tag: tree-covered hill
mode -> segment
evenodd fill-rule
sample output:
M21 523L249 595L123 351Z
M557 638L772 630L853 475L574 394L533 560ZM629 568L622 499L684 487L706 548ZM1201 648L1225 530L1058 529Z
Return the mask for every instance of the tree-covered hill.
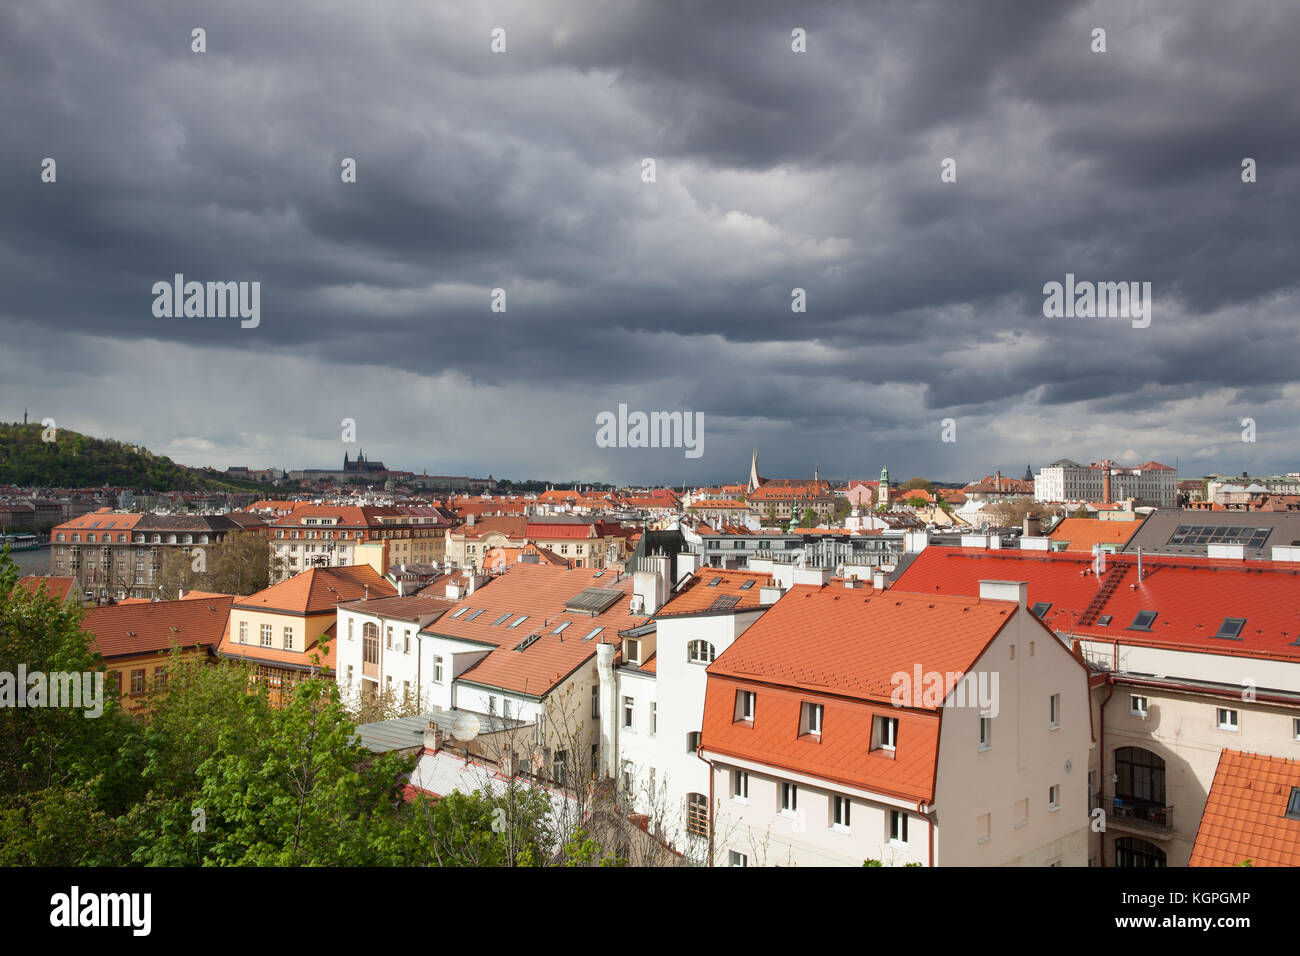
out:
M245 484L206 478L164 456L153 455L145 448L108 439L98 439L62 428L52 432L53 441L42 440L46 429L39 424L0 423L0 484L28 487L33 486L75 488L81 487L118 486L154 491L243 489Z

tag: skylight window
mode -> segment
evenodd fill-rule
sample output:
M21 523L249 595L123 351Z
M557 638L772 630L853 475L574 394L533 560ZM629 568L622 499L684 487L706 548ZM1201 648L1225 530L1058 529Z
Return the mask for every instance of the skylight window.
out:
M514 651L519 652L524 650L540 638L541 634L539 633L535 633L529 635L514 648Z
M707 586L710 587L716 587L721 583L722 579L721 577L714 577Z
M750 590L755 585L755 581L751 579L745 581L740 588L742 590Z
M476 609L465 619L468 621L472 621L484 613L484 609Z
M1214 637L1225 639L1240 639L1241 632L1247 620L1238 618L1225 618Z
M469 609L468 607L461 607L450 616L453 618L458 618L465 614Z
M1157 612L1144 610L1138 612L1133 622L1127 629L1131 630L1150 631L1153 623L1157 616Z
M1112 615L1100 615L1097 620L1098 625L1103 626L1108 626L1112 619Z
M559 624L551 633L554 634L561 634L564 630L568 628L572 622L565 621Z
M527 615L521 615L507 627L511 629L517 628L527 619Z
M602 625L594 628L581 639L587 641L591 640L598 635L605 629Z
M720 610L735 607L739 601L739 597L734 595L722 595L714 601L709 610Z
M1052 604L1051 602L1038 602L1033 605L1031 609L1031 614L1039 619L1043 619L1047 611L1051 608Z
M497 626L501 624L507 620L511 614L507 613L502 615L494 621L492 626Z
M1288 819L1300 820L1300 788L1292 787L1285 815Z

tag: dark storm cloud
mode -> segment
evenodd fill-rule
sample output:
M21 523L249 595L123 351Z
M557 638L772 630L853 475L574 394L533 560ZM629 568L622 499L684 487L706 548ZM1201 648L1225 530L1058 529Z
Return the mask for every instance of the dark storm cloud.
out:
M738 478L752 445L764 447L766 473L867 472L902 456L912 471L961 477L1026 458L1200 455L1203 468L1226 438L1224 401L1265 406L1279 427L1293 419L1297 238L1300 12L1266 3L934 3L306 4L19 3L0 10L0 172L0 314L13 351L2 398L12 407L60 374L62 413L123 437L256 466L267 448L334 460L330 424L357 404L373 424L371 450L404 465L635 479L683 480L667 457L597 451L591 440L595 413L618 405L705 410L714 440L688 480ZM1041 286L1070 272L1081 279L1151 281L1157 299L1150 329L1118 320L1044 319ZM153 318L151 285L180 271L189 279L261 281L262 326L244 332L234 320ZM102 356L153 363L130 397L112 387ZM1296 467L1277 427L1249 452L1266 468ZM490 428L410 431L422 420L469 421L494 407ZM960 421L958 447L938 443L940 419ZM38 181L42 157L58 159L58 184ZM507 28L508 53L489 53L489 30ZM1240 182L1242 157L1259 161L1259 183ZM507 289L508 312L488 312L491 288ZM339 182L342 158L358 159L358 183ZM957 159L958 182L939 182L940 159ZM1107 28L1108 52L1089 51L1092 27ZM807 29L809 53L790 52L792 28ZM208 53L190 52L192 27L207 29ZM793 287L807 290L808 313L790 313ZM657 183L640 182L642 158L657 160ZM1165 430L1139 438L1135 414Z

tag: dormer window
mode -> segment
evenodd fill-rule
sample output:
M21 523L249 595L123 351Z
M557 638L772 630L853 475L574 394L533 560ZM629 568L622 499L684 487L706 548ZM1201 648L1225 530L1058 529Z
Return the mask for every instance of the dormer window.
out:
M641 664L641 655L640 640L635 638L627 638L624 643L624 657L626 662L632 664Z

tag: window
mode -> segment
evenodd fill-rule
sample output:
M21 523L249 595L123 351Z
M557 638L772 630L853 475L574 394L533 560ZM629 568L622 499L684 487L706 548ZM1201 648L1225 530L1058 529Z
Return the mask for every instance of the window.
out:
M754 715L756 695L753 691L736 691L736 700L734 721L748 721L752 723Z
M708 830L708 801L705 795L698 793L688 793L687 798L687 832L692 835L707 836Z
M511 715L511 701L508 699L503 699L502 708L502 714L504 718L509 718Z
M905 846L908 842L908 816L905 812L897 810L890 810L888 820L890 842Z
M492 626L497 626L505 622L511 616L510 613L507 613L502 615L494 621Z
M778 789L779 795L779 807L781 812L788 814L793 814L797 812L798 796L798 788L796 784L788 782L781 782Z
M434 683L442 683L443 679L443 657L435 655L432 659L432 679Z
M1060 785L1054 785L1049 788L1049 798L1048 803L1049 811L1055 811L1060 809Z
M638 664L641 662L640 653L640 640L633 638L625 639L624 652L625 661L632 664Z
M555 635L561 634L565 629L569 627L572 622L565 621L559 624L551 633Z
M977 843L982 843L988 841L991 836L991 813L984 813L977 818Z
M1134 620L1127 629L1131 630L1148 631L1152 631L1152 625L1157 616L1157 612L1144 610L1138 612Z
M748 773L741 770L731 770L731 795L732 799L741 800L748 800Z
M1056 729L1059 727L1060 707L1060 693L1049 696L1049 729Z
M591 715L593 719L599 719L599 685L593 685L591 689Z
M983 751L991 748L991 717L978 717L979 733L979 750Z
M347 621L347 639L352 642L353 639L353 628L354 620L350 616Z
M244 644L248 643L248 625L247 621L241 621L239 624L239 642ZM136 583L140 583L138 579Z
M1300 788L1292 787L1288 801L1285 817L1292 820L1300 820Z
M657 702L650 702L650 723L649 732L652 736L656 734L657 730Z
M634 698L625 696L623 699L623 727L629 729L633 728L634 720Z
M154 685L156 689L161 689L166 687L167 681L167 670L165 666L155 667L154 674Z
M800 731L800 736L815 736L820 737L822 726L823 705L805 702L801 706Z
M260 628L260 642L262 647L271 647L273 639L273 628L271 624L263 624Z
M872 738L872 749L895 751L897 743L898 719L878 715L873 717Z
M596 637L604 630L604 626L597 626L590 631L581 639L584 641L589 641Z
M393 630L392 626L386 626L386 639L385 648L391 650L393 647Z
M1144 696L1130 695L1130 714L1144 718L1148 716L1148 699Z
M130 692L133 694L138 694L143 692L145 688L145 669L132 669L130 679Z
M488 713L492 715L497 713L497 700L495 695L489 695L488 700Z
M554 781L561 784L565 783L567 779L567 751L563 750L557 750L552 760L551 774Z
M372 622L365 622L363 626L363 664L378 665L379 661L379 632L378 625ZM363 676L367 673L363 665Z
M1300 718L1293 718L1293 739L1300 742Z
M733 850L729 852L729 867L747 867L747 855Z
M701 732L696 731L687 733L686 750L689 753L696 753L700 747Z
M405 654L409 654L411 647L411 634L409 629L404 631L403 650Z
M1043 619L1046 613L1052 606L1051 602L1038 602L1033 605L1031 609L1031 614L1039 619Z
M1234 732L1239 730L1238 719L1238 713L1236 709L1221 708L1217 708L1217 729Z
M283 649L288 650L293 650L293 630L291 626L284 626L282 636L283 644Z
M710 643L702 640L694 640L689 642L688 647L688 662L708 664L714 660L715 656L714 646Z
M450 616L453 618L459 618L466 613L470 609L467 607L461 607Z
M850 829L851 802L848 798L840 796L834 796L831 803L832 815L832 827L846 831Z
M1235 618L1225 618L1214 637L1224 639L1240 639L1240 635L1246 621L1245 619Z

